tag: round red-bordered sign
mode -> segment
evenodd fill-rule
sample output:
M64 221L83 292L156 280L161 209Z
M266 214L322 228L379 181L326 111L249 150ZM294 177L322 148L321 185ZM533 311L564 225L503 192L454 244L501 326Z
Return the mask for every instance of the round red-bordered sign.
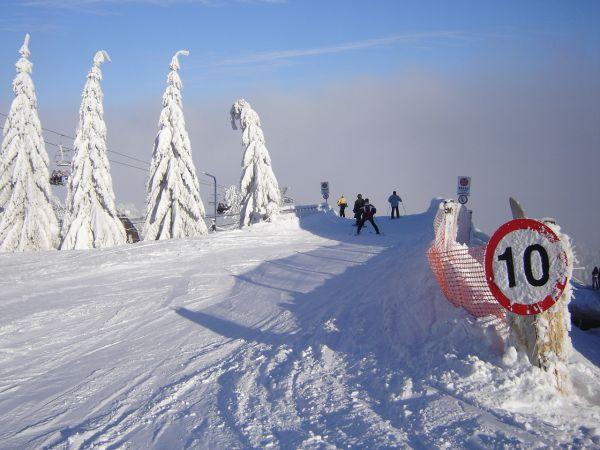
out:
M538 314L553 306L563 293L567 283L568 258L559 238L553 230L543 223L530 219L514 219L501 226L492 236L486 248L485 259L486 280L493 295L502 306L511 312L522 315Z

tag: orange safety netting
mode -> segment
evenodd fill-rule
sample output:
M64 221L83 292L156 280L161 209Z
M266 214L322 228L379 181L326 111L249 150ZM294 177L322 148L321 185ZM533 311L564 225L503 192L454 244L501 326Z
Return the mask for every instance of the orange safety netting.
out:
M430 266L445 296L456 306L463 308L476 317L483 317L494 316L503 323L507 320L504 308L497 302L490 291L485 278L484 263L485 246L469 247L456 241L457 232L461 226L467 226L465 219L460 224L459 216L464 208L452 201L448 201L441 204L434 222L435 240L427 251L427 255ZM470 228L470 216L468 225ZM461 220L465 217L461 215Z

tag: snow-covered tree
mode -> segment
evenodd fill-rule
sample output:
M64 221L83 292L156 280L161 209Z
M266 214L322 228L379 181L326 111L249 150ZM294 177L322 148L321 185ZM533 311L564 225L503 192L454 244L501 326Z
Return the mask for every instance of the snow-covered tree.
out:
M29 35L27 34L20 50L21 57L16 64L17 74L13 82L13 89L15 96L3 129L4 135L0 165L0 207L4 210L0 215L0 251L11 251L48 250L57 247L59 230L57 219L51 204L52 197L49 181L49 161L45 146L37 110L37 102L34 85L30 76L33 66L29 59Z
M278 213L281 200L280 190L271 166L271 160L265 144L265 140L258 115L244 99L240 99L233 104L230 112L231 116L231 122L233 129L237 129L235 121L239 121L242 128L242 144L244 148L244 153L242 163L242 176L240 182L240 188L242 199L240 215L240 226L246 226L261 220L270 220Z
M126 234L115 208L115 198L107 153L106 139L107 131L103 116L103 95L100 84L102 77L100 66L104 61L110 61L108 54L102 50L95 54L92 67L87 76L87 81L84 87L79 115L79 121L74 146L73 170L68 182L66 213L63 221L61 249L84 249L115 246L126 243Z
M241 209L242 195L237 185L231 185L226 189L225 194L225 202L229 207L228 214L239 214Z
M182 83L178 72L180 68L178 56L190 54L186 49L175 53L170 64L170 71L167 78L167 87L162 98L163 108L159 121L159 130L155 140L153 154L150 166L150 175L147 185L147 205L143 236L145 240L154 240L198 236L208 232L204 219L205 211L199 192L199 183L191 154L191 144L185 126L181 93Z

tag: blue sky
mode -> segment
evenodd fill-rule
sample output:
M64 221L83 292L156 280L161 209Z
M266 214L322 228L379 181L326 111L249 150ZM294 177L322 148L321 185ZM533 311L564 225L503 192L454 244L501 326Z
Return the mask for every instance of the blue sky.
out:
M459 72L485 59L485 64L501 67L507 63L527 66L558 46L573 47L597 59L599 47L599 2L516 1L512 2L466 1L321 1L144 0L3 0L0 9L0 60L12 61L24 32L32 33L32 48L40 99L52 104L78 97L77 89L95 51L101 48L109 52L114 63L106 69L105 90L117 93L113 100L127 102L146 98L162 88L165 63L176 49L188 48L192 53L185 63L187 96L204 98L246 88L279 87L283 89L303 89L363 75L383 75L415 66L428 65L450 72ZM4 86L12 77L12 71L1 71L0 81Z
M246 97L261 116L276 176L300 202L319 201L319 181L330 180L333 196L343 193L352 199L358 192L369 195L385 211L385 200L393 188L404 194L409 211L423 210L433 196L453 197L457 175L473 176L472 206L476 223L489 233L508 218L508 195L518 196L531 217L554 216L578 242L600 257L599 208L600 176L600 1L462 1L142 0L1 0L0 13L0 110L7 111L13 96L10 88L23 35L29 31L40 115L44 126L74 134L82 87L96 50L107 50L113 62L103 66L106 119L110 148L149 161L169 62L175 50L190 49L190 56L181 58L185 115L197 168L217 174L222 185L239 181L241 152L239 132L231 131L227 112L237 98ZM131 202L143 209L146 172L112 164L117 202ZM201 193L208 202L210 191Z

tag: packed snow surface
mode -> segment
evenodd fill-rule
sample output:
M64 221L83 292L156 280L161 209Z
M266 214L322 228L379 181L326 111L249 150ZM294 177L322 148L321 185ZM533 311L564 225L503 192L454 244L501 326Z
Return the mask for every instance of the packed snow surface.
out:
M553 391L551 379L511 349L505 352L494 328L453 307L442 295L428 267L424 252L431 241L435 204L427 212L394 220L376 218L385 236L366 232L354 237L351 222L327 212L299 218L289 215L241 230L178 240L144 242L112 248L0 255L0 418L0 448L309 448L528 448L560 446L600 446L600 335L573 330L574 353L569 365L574 391L565 397Z

